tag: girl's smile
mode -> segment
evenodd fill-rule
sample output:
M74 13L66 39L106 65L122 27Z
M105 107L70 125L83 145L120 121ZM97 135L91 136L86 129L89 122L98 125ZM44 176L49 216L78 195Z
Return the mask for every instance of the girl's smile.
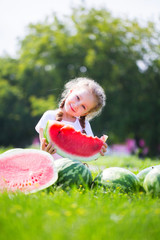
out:
M95 97L88 91L90 90L82 89L74 89L76 90L72 90L66 99L64 107L64 113L72 118L83 116L87 115L88 112L95 107L96 103Z
M70 104L70 107L73 112L75 112L75 111L72 106L72 104Z

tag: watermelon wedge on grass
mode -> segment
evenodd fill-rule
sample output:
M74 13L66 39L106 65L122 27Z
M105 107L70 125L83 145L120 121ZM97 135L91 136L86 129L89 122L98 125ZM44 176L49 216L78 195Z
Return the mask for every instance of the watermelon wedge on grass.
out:
M18 190L25 193L33 193L48 187L53 184L54 184L58 177L57 170L54 163L53 157L48 153L40 150L30 149L13 149L0 154L0 192L9 191L14 192Z
M58 154L62 156L63 157L81 161L89 161L97 159L100 155L100 151L102 147L104 142L106 141L107 137L105 134L101 139L97 137L87 136L87 135L75 130L72 126L64 124L63 122L53 121L48 121L45 129L44 130L44 137L46 138L47 142L52 142Z

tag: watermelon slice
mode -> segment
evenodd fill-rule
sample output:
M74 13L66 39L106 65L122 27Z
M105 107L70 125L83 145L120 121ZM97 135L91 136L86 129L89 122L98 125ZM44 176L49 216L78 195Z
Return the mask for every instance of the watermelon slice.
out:
M14 191L19 190L25 193L32 193L43 189L48 187L53 184L57 180L58 176L56 168L54 162L53 157L48 153L40 150L30 149L13 149L6 152L0 155L0 192L7 191Z
M44 137L46 138L47 142L52 142L57 152L57 153L63 157L68 158L75 160L85 161L89 161L97 159L100 155L100 151L102 147L104 142L107 138L107 136L103 136L101 139L97 137L87 136L87 135L75 130L73 127L62 122L54 121L48 121L45 129L44 130Z

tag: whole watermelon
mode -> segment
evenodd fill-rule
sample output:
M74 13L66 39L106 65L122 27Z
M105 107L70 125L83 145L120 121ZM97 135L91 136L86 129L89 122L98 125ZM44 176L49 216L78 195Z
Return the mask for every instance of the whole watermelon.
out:
M143 186L145 190L148 194L150 194L155 197L157 196L160 197L160 168L155 168L149 172L146 176L144 180Z
M133 192L139 190L140 184L139 186L139 181L135 174L128 170L123 168L117 167L112 167L104 169L100 174L98 174L94 180L93 185L93 187L98 186L102 186L107 189L108 188L112 190L118 190L124 192Z
M143 187L144 180L147 174L152 170L158 167L159 169L160 167L160 165L154 165L156 166L152 166L144 169L137 174L137 176L140 182L140 185Z
M63 158L55 161L55 163L58 173L58 179L56 183L56 185L60 187L64 190L71 189L69 188L75 187L79 188L81 186L90 188L92 183L92 176L91 172L88 167L81 162L77 160L72 160L67 158Z

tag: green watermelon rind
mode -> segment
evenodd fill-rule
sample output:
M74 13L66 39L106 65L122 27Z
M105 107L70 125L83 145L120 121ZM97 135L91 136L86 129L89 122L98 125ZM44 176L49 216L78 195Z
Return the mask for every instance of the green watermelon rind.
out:
M100 153L98 153L92 156L88 157L82 157L67 153L67 152L61 149L55 144L54 146L56 150L57 154L58 154L63 157L65 158L69 158L73 160L79 160L83 162L92 161L98 159L100 157Z
M77 160L73 160L66 158L61 158L63 159L56 160L55 163L56 167L58 171L58 179L56 183L57 186L62 188L64 190L69 189L76 186L77 187L79 188L81 186L85 187L90 188L92 181L92 176L91 172L88 167L87 167Z
M21 148L12 148L14 149L10 149L6 151L1 154L0 155L1 156L8 154L10 154L14 152L23 151L25 149Z
M139 181L135 174L128 170L128 169L117 167L109 167L111 168L107 168L100 172L95 178L93 183L93 187L97 186L101 186L105 188L112 189L114 189L125 192L133 192L138 191L140 186Z
M156 166L151 166L146 168L142 170L136 175L138 178L140 182L141 187L143 187L143 185L146 175L152 170L158 167L159 169L160 167L160 165L154 165Z
M54 143L54 148L56 149L56 153L65 158L69 158L73 160L76 160L84 162L90 161L98 159L101 155L100 153L95 154L89 157L85 157L79 156L69 153L64 150L63 150ZM44 139L45 137L48 144L51 140L48 132L48 128L52 125L52 121L48 121L46 127L43 132L44 137Z
M155 168L149 172L146 176L144 180L143 186L147 194L152 196L155 197L160 197L160 168Z
M32 190L24 190L23 193L27 194L34 193L36 192L44 189L47 188L52 185L56 182L58 178L58 174L53 157L48 153L44 151L36 149L29 149L15 148L17 149L12 149L5 152L0 155L0 160L4 158L5 156L10 157L8 156L13 156L14 154L17 155L19 153L39 153L45 155L49 160L50 158L51 164L50 166L54 168L54 175L50 181L43 185L36 188Z

